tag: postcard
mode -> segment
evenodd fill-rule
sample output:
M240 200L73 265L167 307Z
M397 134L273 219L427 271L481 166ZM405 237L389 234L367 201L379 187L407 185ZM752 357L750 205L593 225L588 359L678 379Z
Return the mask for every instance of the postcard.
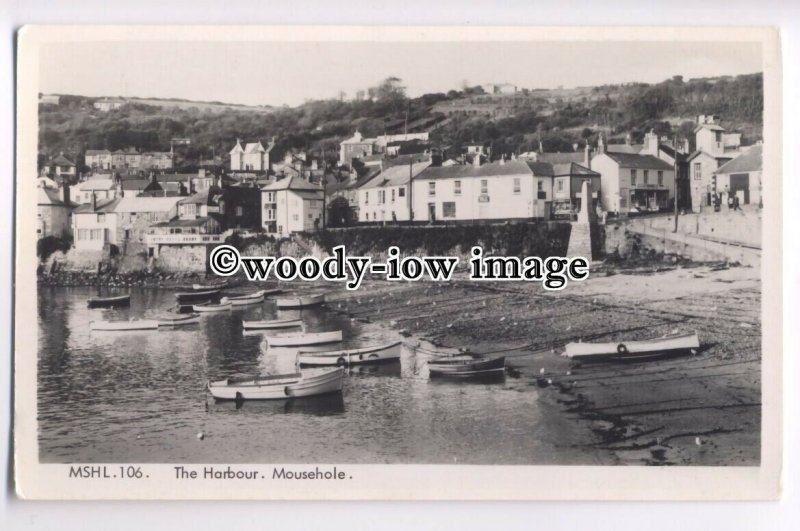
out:
M582 27L313 27L28 26L18 32L14 446L16 493L26 499L498 500L687 500L776 499L780 494L782 461L781 222L781 69L778 31L770 28Z

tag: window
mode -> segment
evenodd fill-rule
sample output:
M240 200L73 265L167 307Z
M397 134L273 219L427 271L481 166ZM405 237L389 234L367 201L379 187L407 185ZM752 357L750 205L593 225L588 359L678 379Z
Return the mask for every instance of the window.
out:
M236 206L235 209L235 214L238 218L239 217L243 216L243 207L241 206Z
M631 169L630 172L631 184L632 186L636 185L637 173L638 172L634 169Z
M435 183L434 181L430 181L428 184L428 195L431 196L435 196L436 191L435 188Z
M405 197L405 188L403 187L404 188L399 188L398 193L399 197Z
M694 166L694 177L697 181L698 180L702 178L702 167L701 163L695 163Z
M480 193L483 194L487 194L488 192L488 180L484 179L482 179L480 183Z
M365 204L369 204L369 192L365 192L364 196L365 198L364 202Z
M454 183L454 195L461 195L461 181L459 180L455 180Z
M297 214L293 214L293 220L295 221L299 221L299 215Z
M97 222L100 223L105 223L105 214L103 213L99 213L97 216Z
M273 192L268 192L267 195L267 202L270 203L274 203L275 201L275 193Z
M394 203L395 201L395 189L392 189L391 192L391 202Z
M540 192L544 191L543 188L543 182L542 180L538 180L537 183L537 191Z
M267 219L271 221L275 220L276 218L274 209L270 209L268 210L267 211Z
M657 182L658 186L663 186L663 171L661 170L660 169L657 173Z
M443 212L443 218L456 218L456 202L445 202L442 204Z
M385 204L386 201L384 200L386 199L385 190L379 190L378 193L378 204Z
M521 183L520 178L514 178L513 181L513 193L518 195L521 191Z
M643 173L643 182L646 186L648 184L649 178L649 170L644 170Z

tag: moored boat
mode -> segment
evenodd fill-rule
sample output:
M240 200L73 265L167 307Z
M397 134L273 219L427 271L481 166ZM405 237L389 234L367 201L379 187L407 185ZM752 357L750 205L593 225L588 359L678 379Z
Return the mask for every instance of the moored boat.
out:
M264 299L264 291L257 291L257 292L250 294L235 296L225 296L219 301L224 304L229 302L233 306L242 306L262 303Z
M441 377L445 376L460 377L480 376L496 374L502 374L505 367L505 356L491 357L487 357L476 354L463 354L461 355L440 357L432 359L428 362L428 366L431 377Z
M700 346L697 332L693 333L661 337L648 340L594 343L586 342L575 342L567 344L563 356L578 360L639 360L674 355L682 353L696 353Z
M281 298L276 299L276 304L278 308L287 309L297 309L311 307L325 303L325 294L317 294L315 295L306 295L293 297Z
M125 295L102 297L95 297L87 300L87 304L89 308L118 307L130 306L130 294L125 294Z
M193 305L192 307L195 312L204 313L219 312L231 310L232 306L230 303L221 303L219 304L211 304Z
M248 330L271 329L276 329L293 328L302 326L302 320L298 319L281 319L279 320L261 320L247 321L243 320L242 323L243 329Z
M185 292L174 293L179 303L188 302L198 302L213 299L219 296L221 290L215 289L217 290L209 290Z
M338 331L294 334L274 336L268 336L266 340L269 346L297 346L312 345L328 343L341 342L343 338L341 330Z
M297 373L233 378L208 383L208 389L214 398L218 400L262 400L296 398L319 395L327 393L341 392L343 383L344 369L340 367L333 368L307 369Z
M158 321L154 320L132 320L128 321L94 321L90 322L90 329L94 331L126 331L149 330L158 328Z
M317 352L300 350L298 353L298 362L301 366L327 366L332 365L345 366L383 362L383 361L400 360L402 342L396 342L388 344L355 349L347 349L332 351L327 351Z
M180 326L200 323L200 316L194 312L190 314L178 314L159 317L157 322L159 327L173 326Z

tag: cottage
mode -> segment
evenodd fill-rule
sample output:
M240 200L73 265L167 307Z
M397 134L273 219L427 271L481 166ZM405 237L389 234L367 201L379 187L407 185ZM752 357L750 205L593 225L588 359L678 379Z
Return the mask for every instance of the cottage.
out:
M101 170L107 170L112 169L112 152L106 149L99 150L95 149L88 149L85 153L85 164L94 171Z
M533 174L528 165L521 161L504 161L482 164L481 157L475 156L471 165L427 167L413 179L412 191L413 219L419 221L465 221L523 219L527 220L535 217L538 211Z
M102 251L106 248L106 244L115 244L117 230L116 217L112 210L120 200L119 198L99 199L94 195L90 203L84 204L76 208L73 212L73 222L74 248L79 251Z
M358 189L358 210L359 220L363 222L386 222L409 221L411 209L411 192L410 188L412 180L432 164L429 159L417 162L389 167L362 185Z
M45 186L43 182L38 189L37 218L37 238L52 236L60 238L72 235L72 212L78 205L70 200L70 187L67 182L61 189Z
M363 158L376 153L376 145L377 139L373 138L365 138L357 129L353 136L341 142L340 146L339 165L351 167L353 158Z
M117 150L111 153L112 167L114 169L138 169L141 165L141 155L136 148L128 147L129 148Z
M665 210L671 207L671 202L674 198L675 184L674 171L672 165L652 155L599 152L592 158L591 169L601 174L601 200L603 209L610 212L622 213Z
M115 181L110 178L95 178L84 181L75 187L76 191L74 199L77 203L82 204L90 203L95 199L103 200L116 198L118 190Z
M716 171L716 186L723 191L723 201L727 201L728 194L738 197L740 205L753 204L761 205L762 197L762 160L763 146L759 144L751 147L733 159L719 167Z
M295 232L304 232L315 231L321 229L324 204L324 193L322 187L298 177L288 177L263 187L261 191L262 215L262 225L267 232L281 236L287 236Z
M549 219L553 217L565 217L571 219L580 211L582 202L582 182L589 181L589 189L592 199L592 209L596 208L600 196L601 184L601 174L575 162L559 163L553 164L545 162L539 162L527 161L526 163L533 173L536 191L535 196L536 200L534 217Z
M65 154L61 153L51 161L51 173L56 176L72 180L77 176L76 164L72 161L63 155Z
M270 153L275 145L274 139L265 147L260 140L253 143L246 143L243 148L240 139L237 139L236 144L229 153L230 155L230 167L231 171L248 171L265 172L270 169Z
M688 158L692 204L693 211L700 212L703 207L712 206L715 195L724 191L718 184L716 180L716 173L717 169L740 154L740 148L741 134L726 134L724 129L718 122L717 117L708 115L699 115L698 124L694 131L696 140L696 150Z

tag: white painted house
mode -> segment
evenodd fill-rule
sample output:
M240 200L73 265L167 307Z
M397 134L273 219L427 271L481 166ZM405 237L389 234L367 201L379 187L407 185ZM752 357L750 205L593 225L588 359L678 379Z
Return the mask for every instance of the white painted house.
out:
M256 142L247 143L243 146L238 138L236 144L229 153L230 155L230 167L231 171L254 171L261 172L270 170L270 153L275 144L274 140L265 147L260 140Z
M113 179L107 178L95 178L89 179L79 184L74 188L75 192L72 199L79 204L87 204L92 202L94 198L98 200L112 199L118 196L117 186Z
M358 190L358 204L359 222L383 222L406 221L410 220L411 201L410 184L413 178L430 166L431 161L427 160L410 164L393 166L386 169L364 184Z
M526 163L516 160L481 164L480 157L475 156L473 164L467 165L428 167L413 179L412 201L415 221L451 221L529 219L536 217L537 190L532 171Z
M262 226L269 233L284 237L296 232L309 232L318 230L322 228L324 203L324 191L321 187L297 176L292 176L274 182L263 187L261 194Z
M619 213L626 213L642 211L656 211L669 208L675 192L675 178L673 166L656 156L627 153L606 153L600 152L592 158L591 169L601 174L601 201L603 210Z

